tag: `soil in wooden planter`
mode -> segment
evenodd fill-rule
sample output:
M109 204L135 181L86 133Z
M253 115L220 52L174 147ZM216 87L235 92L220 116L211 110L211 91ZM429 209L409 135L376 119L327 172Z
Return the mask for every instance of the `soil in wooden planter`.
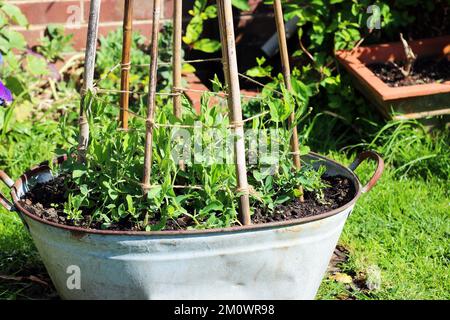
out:
M417 59L412 67L412 71L409 77L405 77L399 69L398 67L391 63L376 63L367 65L368 68L378 77L390 87L398 87L422 84L450 81L450 61L444 57L426 57L428 58ZM404 63L399 61L397 64L399 67L403 67Z
M284 221L313 216L336 209L344 205L353 199L356 191L350 179L341 176L325 177L323 179L329 187L323 189L323 197L318 197L317 193L306 191L304 196L305 202L294 200L288 203L276 206L274 211L270 212L267 208L261 207L256 207L252 216L252 223L257 224L280 221ZM89 212L84 213L84 218L75 223L67 218L63 211L63 205L67 199L65 180L69 177L62 175L49 182L41 184L38 184L27 193L21 203L29 212L41 218L55 223L92 229L102 229L99 223L91 222L92 217ZM195 224L188 216L173 220L168 220L166 224L165 230L183 230ZM127 218L121 222L110 226L107 230L136 231L141 231L140 228ZM149 223L157 223L160 222L156 220Z

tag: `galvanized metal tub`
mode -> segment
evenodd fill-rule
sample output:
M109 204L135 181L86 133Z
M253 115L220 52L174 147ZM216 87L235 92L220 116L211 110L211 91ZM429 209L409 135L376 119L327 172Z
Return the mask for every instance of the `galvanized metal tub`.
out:
M43 164L25 173L15 183L1 170L0 177L11 189L12 203L0 194L0 202L11 211L18 211L29 231L58 292L63 299L314 299L346 220L361 194L370 190L381 175L384 166L383 161L376 153L368 151L361 154L349 168L315 154L308 155L305 159L327 167L327 175L341 175L350 178L356 189L355 197L341 208L316 216L295 220L258 225L199 231L147 232L126 232L90 230L51 223L32 214L22 207L19 201L34 183L47 181L53 178L49 167ZM377 171L364 188L353 171L366 157L378 161Z

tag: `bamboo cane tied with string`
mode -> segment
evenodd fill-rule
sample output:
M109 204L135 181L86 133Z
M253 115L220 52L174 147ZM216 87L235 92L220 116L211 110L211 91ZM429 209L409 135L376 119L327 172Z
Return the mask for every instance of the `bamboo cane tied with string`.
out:
M281 0L274 0L274 9L276 26L277 26L278 39L280 50L281 63L282 67L282 72L285 86L288 92L292 92L291 75L288 48L287 44L284 20L282 7ZM298 133L297 128L295 122L295 109L289 116L288 121L289 127L292 131L290 144L292 153L294 166L296 170L301 170L301 165L299 147ZM300 202L304 202L303 190L302 186L298 187L301 195L299 198Z
M133 8L134 0L125 0L124 5L123 33L122 57L121 66L121 86L120 105L121 109L120 116L120 122L121 128L125 130L128 129L128 119L129 97L129 89L131 62L131 54L132 32Z
M234 141L235 160L237 180L237 191L239 195L239 219L243 225L251 224L249 193L249 188L247 179L246 158L244 135L244 122L242 112L239 78L242 75L238 71L233 19L232 4L231 0L217 0L219 26L222 49L222 60L227 93L226 94L231 122L230 128L234 131L236 137ZM152 0L153 4L152 40L150 52L151 60L149 67L150 76L145 135L145 148L143 178L141 185L145 196L151 187L153 135L153 130L156 126L154 118L156 106L156 93L158 60L158 38L161 13L161 0ZM132 24L133 16L133 0L125 0L123 26L123 40L121 70L121 88L117 91L121 94L120 105L120 117L121 129L128 130L129 102L129 83L131 63ZM182 88L181 76L182 64L181 50L182 24L182 0L175 0L174 5L174 28L172 69L173 75L173 87L171 95L173 96L173 111L175 116L180 118L182 113L181 94L186 90ZM101 0L91 0L86 48L83 96L90 90L94 90L94 73L96 44L98 36L98 26ZM285 34L281 0L274 0L274 7L285 86L291 92L289 59ZM82 102L80 109L80 125L79 151L78 160L85 161L86 152L89 139L89 126L87 120L86 111ZM294 125L295 113L293 112L289 119L289 125L292 131L291 148L295 168L300 169L300 159L297 129Z

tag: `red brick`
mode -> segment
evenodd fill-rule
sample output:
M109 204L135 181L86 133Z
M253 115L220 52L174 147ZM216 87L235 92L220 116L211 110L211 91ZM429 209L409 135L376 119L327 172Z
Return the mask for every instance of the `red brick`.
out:
M42 2L28 2L24 1L18 2L12 2L19 7L26 16L28 20L31 25L39 24L60 23L66 23L70 17L74 14L74 11L71 11L71 6L80 8L81 4L79 0L59 2L61 1L47 1L43 0Z
M198 91L202 91L206 92L210 90L206 87L196 75L192 73L183 75L187 83L187 88L197 91L191 91L187 90L185 94L194 107L194 108L200 114L201 106L201 98L203 93ZM253 90L240 90L241 94L249 97L253 97L257 96L260 92ZM217 96L213 96L209 101L209 106L211 107L220 103L220 101L224 101L223 97L221 98Z
M85 45L87 29L87 24L83 24L78 28L65 27L65 34L74 34L73 41L73 45L74 49L79 50L84 49ZM25 37L27 41L27 45L31 47L40 43L40 39L44 34L46 27L47 26L44 25L40 26L34 26L27 30L23 30L23 28L14 28L22 33ZM151 28L152 25L151 21L139 21L134 23L133 30L142 33L150 42ZM117 30L122 28L122 22L114 22L112 23L100 23L99 28L99 35L106 35L108 32Z
M84 43L86 35L86 26L88 18L89 4L89 0L8 0L12 3L18 5L27 17L30 23L30 29L24 31L19 28L28 39L29 45L33 45L39 42L39 38L43 35L43 30L48 24L53 23L65 24L66 29L66 33L74 33L75 37L75 49L84 48ZM124 0L102 0L101 14L100 19L101 22L100 33L103 34L108 31L120 28L123 17L123 12ZM134 0L134 28L143 32L148 37L150 33L150 22L152 14L152 6L150 0ZM248 22L253 20L254 17L243 15L238 23L238 28L245 28L247 33L259 33L259 28L264 29L264 24L273 22L265 19L261 20L256 29L253 25L250 31L245 27ZM167 20L171 18L173 10L173 1L180 1L178 0L163 0L163 17ZM73 25L67 24L68 20L73 23L77 21L73 19L74 11L70 10L72 6L82 9L80 20L78 25ZM192 2L185 0L183 4L184 18L185 22L189 21L191 17L187 16L187 12L192 6ZM248 0L252 10L263 1L261 0Z
M73 44L75 49L79 50L85 48L86 36L87 30L87 26L85 25L78 29L74 29L66 28L66 34L74 34L73 40L74 40ZM142 23L135 23L133 27L134 30L139 32L143 34L148 40L151 33L151 28L152 22L144 22ZM121 22L110 24L105 24L107 25L101 23L99 26L99 36L106 36L109 32L114 31L122 27Z
M117 21L122 21L124 13L124 0L102 0L101 7L100 17L100 21L106 22ZM134 0L133 12L133 16L134 20L148 20L152 18L152 2L148 0ZM84 8L86 21L88 21L89 11L89 1L85 0L85 4Z
M40 44L40 39L43 37L45 29L45 26L41 26L43 27L33 29L25 30L21 30L19 31L23 34L27 41L27 45L30 47Z
M164 3L164 17L167 19L169 19L173 17L173 1L180 1L178 0L165 0Z

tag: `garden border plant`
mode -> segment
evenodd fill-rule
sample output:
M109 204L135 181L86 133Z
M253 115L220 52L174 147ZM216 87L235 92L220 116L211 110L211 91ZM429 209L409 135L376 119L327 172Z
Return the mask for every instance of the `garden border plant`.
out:
M321 174L321 167L325 168L325 176L332 177L340 176L347 180L349 193L346 203L329 211L296 219L251 225L250 208L250 192L245 157L244 131L237 73L231 0L217 0L228 102L230 117L221 119L225 127L233 129L236 175L223 183L229 185L236 181L241 226L200 230L154 231L147 232L102 230L89 229L52 222L33 214L23 199L33 187L55 181L52 171L53 165L43 164L27 172L15 183L0 170L0 178L10 188L14 205L1 194L2 204L10 210L18 210L27 225L58 292L63 298L72 299L118 298L122 299L143 298L210 298L212 293L217 298L227 299L232 298L313 298L319 286L327 265L345 222L360 195L370 190L380 177L383 170L383 160L374 152L363 152L349 168L312 153L303 157L304 162ZM170 150L160 150L153 148L153 141L159 139L157 127L184 126L176 120L173 126L163 113L155 114L159 20L161 0L154 0L149 93L145 126L145 145L142 187L145 201L156 196L151 180L153 157ZM80 112L80 140L75 156L80 167L89 166L91 145L98 146L103 142L90 141L89 127L93 120L87 114L99 109L94 86L94 69L100 0L91 0L84 82ZM377 169L367 185L363 187L353 172L363 160L371 158L377 162ZM290 189L295 196L304 196L298 189L303 171L283 166L287 179L280 189ZM291 119L287 133L290 139L295 127L294 100L288 90L283 90L283 98L279 104L284 114ZM67 284L67 269L75 265L81 270L82 286L76 290ZM58 158L54 165L77 162L71 157ZM280 2L276 6L278 27L283 28ZM113 123L98 130L108 133L119 126ZM173 182L164 176L161 188L165 188ZM289 155L300 156L299 150L287 150ZM134 211L132 202L127 198L128 212ZM95 156L108 157L100 148ZM266 173L264 186L272 180ZM80 194L87 194L80 184ZM107 171L112 168L100 168L96 171ZM217 112L214 107L204 112ZM102 185L112 192L103 180ZM79 174L73 169L72 177ZM285 72L285 82L290 77ZM166 166L174 166L166 161ZM280 41L282 47L286 42Z

